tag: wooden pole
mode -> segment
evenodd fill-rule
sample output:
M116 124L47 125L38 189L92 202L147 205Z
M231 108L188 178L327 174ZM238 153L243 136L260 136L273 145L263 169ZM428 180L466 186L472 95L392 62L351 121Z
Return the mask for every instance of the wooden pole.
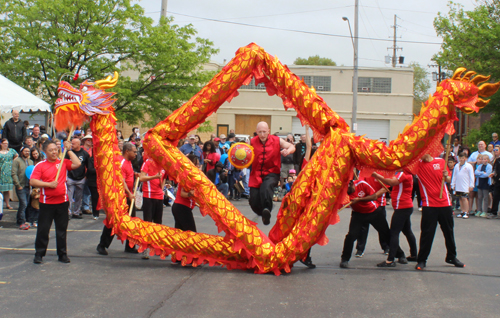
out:
M139 177L138 177L135 182L133 196L133 198L130 205L129 212L129 216L131 216L135 202L135 198L139 182Z
M387 192L391 192L389 190L384 183L377 179L376 179L382 186Z
M59 165L58 171L56 175L55 181L58 181L59 176L61 172L64 161L65 156L68 150L69 149L65 148L60 163L60 167ZM73 125L70 131L70 135L69 133L68 139L70 138L73 133L74 129L74 127Z
M346 204L341 208L336 212L339 212L346 208L348 208L351 204L351 202L350 202Z
M450 134L447 143L445 158L444 168L443 172L446 171L447 167L447 163L450 151L451 145L451 136ZM443 175L439 198L442 199L443 192L444 188L445 178Z

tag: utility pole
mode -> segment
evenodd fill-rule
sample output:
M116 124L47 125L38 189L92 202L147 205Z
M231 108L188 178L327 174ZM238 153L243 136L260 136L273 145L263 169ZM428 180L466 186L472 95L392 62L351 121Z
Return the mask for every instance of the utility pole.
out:
M353 94L352 117L352 132L356 134L357 128L357 106L358 84L358 28L358 18L359 0L355 0L354 28L354 55L353 86Z
M391 49L393 50L392 63L392 67L394 67L395 69L397 62L397 58L396 54L397 50L402 50L402 48L398 47L397 44L397 15L394 15L394 25L390 27L394 28L393 39L393 46L387 49Z
M161 17L167 17L167 4L168 0L162 0L161 3Z

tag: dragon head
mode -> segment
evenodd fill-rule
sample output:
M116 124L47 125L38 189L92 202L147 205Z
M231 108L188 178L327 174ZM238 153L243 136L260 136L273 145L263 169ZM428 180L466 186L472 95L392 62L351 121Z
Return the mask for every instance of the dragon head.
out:
M489 97L496 93L500 86L500 82L480 84L489 80L491 76L476 75L476 72L472 71L466 72L466 68L458 68L455 72L451 79L447 79L440 83L437 89L437 94L442 94L447 92L448 96L453 102L456 107L466 114L477 112L488 104L490 100L485 100L480 97Z
M105 89L111 88L115 86L118 80L118 74L116 71L113 77L109 75L106 79L93 82L85 81L81 83L79 89L75 88L66 81L60 81L58 88L58 98L55 103L55 129L62 130L71 126L75 127L80 126L91 116L97 114L108 114L113 110L112 106L116 99L110 98L116 93L111 93L105 92Z

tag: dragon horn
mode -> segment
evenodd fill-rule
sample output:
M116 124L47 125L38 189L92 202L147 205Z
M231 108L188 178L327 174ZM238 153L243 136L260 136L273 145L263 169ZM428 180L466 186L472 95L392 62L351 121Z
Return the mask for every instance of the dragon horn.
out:
M109 76L106 77L106 79L102 80L95 81L95 85L96 85L101 89L106 89L114 87L117 83L118 79L118 72L115 71L113 77Z
M479 89L478 95L482 97L487 97L491 96L497 92L500 87L500 82L496 82L498 83L487 83L480 86Z
M476 75L471 81L474 85L479 86L479 84L485 82L489 80L491 76Z
M470 79L473 75L477 74L477 73L473 71L471 71L467 72L463 77L463 80L468 80L466 81L470 80Z
M452 80L460 80L461 76L466 70L466 68L462 67L458 68L457 68L452 77Z

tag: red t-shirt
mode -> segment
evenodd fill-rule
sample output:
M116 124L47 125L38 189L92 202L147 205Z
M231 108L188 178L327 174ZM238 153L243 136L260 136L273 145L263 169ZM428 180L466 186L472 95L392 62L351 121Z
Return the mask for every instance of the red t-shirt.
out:
M374 190L376 192L383 188L382 184L373 177L372 178L371 176L364 179ZM386 193L382 194L377 200L377 202L379 206L386 206L387 202L386 201Z
M422 201L422 205L426 207L442 207L451 206L450 198L449 197L447 188L445 185L443 190L442 199L439 199L443 176L443 170L445 167L449 171L442 158L435 158L430 162L420 161L417 174L419 180L419 184Z
M207 172L210 170L215 168L215 164L220 160L221 155L215 152L216 153L209 153L207 156L204 152L204 156L206 160L207 159L211 160L211 162L207 162L207 166L206 170Z
M190 208L191 209L193 209L195 205L195 201L190 198L183 198L181 195L181 187L178 187L176 198L174 202L175 203L181 204Z
M67 189L66 185L67 171L71 171L71 161L65 158L61 172L58 179L58 186L54 189L46 187L41 189L40 194L40 203L49 204L60 204L68 201ZM31 178L45 182L51 182L55 180L61 159L57 159L54 163L47 160L43 160L36 165L32 173Z
M131 162L121 157L121 161L120 161L123 178L124 178L129 191L133 192L134 190L134 176L135 176L133 168Z
M147 176L153 176L159 173L161 174L161 179L154 179L143 183L143 197L147 198L163 200L164 195L163 190L161 187L161 182L164 178L166 172L160 167L158 167L156 163L150 159L148 159L142 164L141 172L145 172Z
M413 178L411 174L403 172L396 173L396 177L400 183L392 188L392 204L395 209L405 209L413 207L412 195L413 183Z
M363 198L364 197L369 196L375 193L374 189L364 180L356 180L354 182L355 190L352 194L348 195L351 200L357 197ZM351 205L352 210L356 212L363 213L371 213L375 211L380 205L375 201L359 201L356 203Z

